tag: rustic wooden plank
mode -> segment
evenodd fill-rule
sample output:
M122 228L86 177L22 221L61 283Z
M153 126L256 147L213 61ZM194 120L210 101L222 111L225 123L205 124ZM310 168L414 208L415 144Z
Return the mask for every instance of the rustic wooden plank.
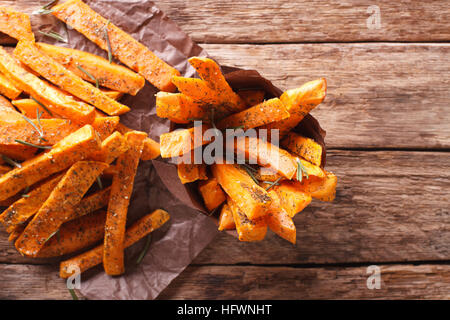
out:
M450 265L385 265L381 267L381 289L369 290L366 285L368 275L366 266L360 267L300 268L284 267L228 266L190 266L162 292L159 299L383 299L450 299ZM58 278L56 266L10 265L0 264L0 271L2 278L0 285L0 299L71 299L64 280Z
M303 212L294 218L297 228L297 245L295 246L269 232L266 240L258 243L244 243L222 232L201 254L193 263L200 264L233 264L240 263L263 264L283 264L373 262L450 260L450 227L449 223L450 211L448 207L450 200L449 184L450 174L450 153L440 152L398 152L386 151L370 152L331 150L328 155L328 169L336 173L339 179L337 197L334 203L314 202ZM0 262L42 264L50 261L22 257L7 240L7 236L3 230L0 236Z
M395 1L383 0L372 3L362 0L324 1L302 1L276 0L269 1L251 0L237 0L227 1L205 0L192 1L178 0L163 0L156 3L198 43L243 43L306 42L341 42L364 41L450 41L450 3L445 0L423 1ZM4 0L1 5L13 6L22 11L30 13L37 7L44 4L47 0L34 0L24 1ZM371 5L377 5L380 9L380 29L368 28L367 20L374 12L366 12Z
M328 268L312 268L266 267L240 266L226 267L222 266L196 267L190 267L184 272L160 295L159 299L303 299L448 299L450 295L450 265L423 265L419 266L403 265L390 265L381 267L381 288L371 290L367 289L367 267L342 268L338 267Z
M373 2L358 0L330 1L316 1L312 0L302 1L276 0L269 1L251 0L236 0L226 1L204 0L197 1L169 0L157 1L160 7L188 33L198 42L207 43L262 43L285 42L336 42L359 41L444 41L450 39L450 23L448 19L450 12L450 3L444 0L422 2L418 1L392 1L384 0ZM377 5L380 10L381 21L379 29L368 29L367 20L373 12L368 13L368 8L373 5Z
M450 148L450 115L447 104L450 99L449 78L443 75L450 74L450 65L447 61L450 54L450 44L406 44L364 43L360 44L233 45L204 45L205 49L222 64L257 70L282 89L297 87L307 81L321 77L326 77L328 84L328 95L323 103L311 113L319 119L323 128L327 130L326 141L329 147L346 148L394 148L431 149Z

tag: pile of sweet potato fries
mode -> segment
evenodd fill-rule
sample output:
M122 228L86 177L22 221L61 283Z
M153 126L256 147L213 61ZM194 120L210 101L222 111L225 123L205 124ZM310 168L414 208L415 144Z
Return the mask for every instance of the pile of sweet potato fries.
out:
M173 81L180 93L158 92L156 103L158 116L169 119L184 128L160 135L161 157L173 159L178 167L178 175L182 183L195 183L207 209L211 213L220 210L219 230L236 229L241 241L258 241L264 239L268 228L283 238L295 244L296 240L296 228L292 218L309 204L313 198L325 201L334 200L337 181L336 175L321 168L323 147L312 139L297 134L294 129L310 111L322 102L326 94L326 80L322 79L311 81L296 89L287 90L278 98L264 100L265 92L261 90L243 90L235 93L225 79L218 65L209 58L191 57L189 61L202 79L173 76ZM229 129L234 129L231 144L227 141L225 146L211 148L216 152L214 163L205 161L206 148L224 136ZM278 134L281 147L273 140L272 131ZM202 149L198 161L193 161L196 150ZM217 154L228 152L227 157L217 158ZM205 134L210 128L216 130L216 134ZM241 163L234 161L236 157L242 159ZM265 140L260 129L265 129ZM246 134L253 129L254 135Z
M160 155L160 145L148 137L146 133L130 129L121 123L120 115L130 111L129 107L117 101L124 94L136 95L147 80L153 85L163 90L176 90L170 79L179 72L157 57L146 47L101 16L80 0L58 4L54 1L41 10L51 14L80 32L103 49L108 50L108 60L86 52L36 42L28 15L9 8L0 8L0 31L18 40L15 48L0 48L0 107L0 206L7 207L0 216L0 221L10 235L9 239L22 255L41 258L67 255L87 248L88 250L61 263L60 276L67 279L77 268L82 272L102 263L107 274L118 275L124 273L124 250L169 220L169 214L162 210L157 210L145 216L126 229L128 208L139 161L154 159ZM125 66L111 62L113 57L122 62Z

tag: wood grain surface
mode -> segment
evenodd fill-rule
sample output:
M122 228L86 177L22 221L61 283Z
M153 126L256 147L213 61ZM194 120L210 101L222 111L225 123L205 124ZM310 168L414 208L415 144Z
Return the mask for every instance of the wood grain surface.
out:
M164 0L155 2L221 64L256 70L283 89L291 88L318 77L327 77L328 93L325 102L312 112L327 132L326 140L328 147L327 169L336 173L339 180L336 200L332 203L315 201L303 212L295 217L297 232L297 246L293 245L271 233L261 243L242 243L224 233L220 234L161 295L160 299L450 299L450 115L449 111L450 91L450 19L450 2L445 0L427 1L379 1L375 3L359 0L330 1L244 0L217 1L207 0ZM8 243L6 234L0 230L0 299L72 299L63 280L58 278L57 259L31 259L23 257ZM382 282L381 290L369 290L366 285L368 265L380 265ZM367 28L368 6L379 5L381 17L380 29ZM29 0L27 5L18 7L16 1L4 0L0 5L10 5L28 13L49 0ZM0 44L14 43L0 34Z

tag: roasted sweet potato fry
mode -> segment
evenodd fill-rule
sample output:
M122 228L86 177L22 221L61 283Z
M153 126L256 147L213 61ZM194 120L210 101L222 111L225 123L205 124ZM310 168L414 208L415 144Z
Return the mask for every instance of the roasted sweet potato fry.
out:
M97 151L100 147L100 142L98 137L91 125L87 125L82 128L69 135L55 145L51 150L23 163L21 168L16 168L0 177L0 201L7 199L16 194L23 189L55 173L63 170L69 167L76 162L87 158L93 152Z
M201 103L196 102L189 97L181 93L176 93L158 92L156 95L156 111L158 116L162 118L166 118L176 123L187 123L191 122L195 120L208 120L209 115L205 108L203 107Z
M72 253L92 245L103 239L105 227L106 215L105 210L87 215L72 221L63 224L60 228L57 235L54 236L48 240L36 256L39 258L47 258L61 256L67 254Z
M90 161L81 161L74 164L67 172L42 206L17 240L15 244L17 250L25 255L32 256L36 256L44 245L59 229L62 224L66 222L70 213L81 200L84 195L96 179L108 165L106 163Z
M113 178L110 200L108 205L106 226L105 231L103 262L105 271L108 275L120 275L125 271L124 266L124 242L127 214L137 168L143 148L144 141L147 136L144 132L132 131L125 134L129 149L118 158L116 166L117 170L117 174Z
M270 130L273 129L279 129L279 136L282 137L284 136L299 124L302 119L313 109L323 101L326 95L327 84L325 79L323 78L312 81L306 83L299 88L288 90L281 95L280 99L284 104L290 114L290 117L286 119L268 124L262 128Z
M9 80L13 82L15 86L29 94L42 103L53 113L82 124L93 122L95 116L93 107L82 102L76 101L70 96L54 88L47 83L31 73L27 72L24 68L17 63L15 59L10 56L4 49L0 47L0 70Z
M235 128L241 128L245 130L262 126L269 123L282 120L288 118L289 114L281 100L277 98L273 98L247 109L229 116L223 119L215 125L220 129Z
M322 146L310 138L307 138L293 132L289 132L281 142L282 146L292 152L296 155L301 157L305 159L313 164L317 166L321 166L322 156Z
M112 134L119 124L120 118L117 116L113 116L111 117L96 117L92 125L95 130L99 135L100 140L104 140Z
M297 184L300 190L311 194L312 197L322 201L333 201L336 195L337 177L333 173L329 172L325 172L326 176L323 178L312 177L308 179L305 179Z
M13 83L6 78L3 74L0 74L0 94L4 95L10 99L15 99L20 95L22 91L15 87Z
M206 125L202 125L202 126L176 130L171 132L162 134L160 137L160 143L161 157L164 158L178 157L190 152L192 150L203 145L210 143L210 141L204 140L203 137L204 132L210 127Z
M13 53L18 59L45 78L71 94L103 111L109 115L120 115L130 111L128 107L112 99L103 93L101 90L90 83L85 81L75 74L51 58L42 53L34 43L21 41L17 45Z
M109 63L109 61L99 56L78 50L51 45L43 43L36 43L40 50L72 72L81 78L92 83L97 83L88 74L92 75L98 82L99 85L120 92L132 95L136 95L139 90L145 85L145 79L140 75L124 67L114 63Z
M83 216L94 212L103 208L107 206L110 197L111 187L108 187L90 195L82 199L78 205L70 212L68 212L67 216L66 221L70 221L79 218Z
M279 182L285 180L286 178L275 171L272 168L268 167L259 167L254 173L255 178L260 181L263 182Z
M180 181L184 184L193 182L199 180L206 180L208 179L206 171L206 166L203 164L198 164L190 163L192 164L179 163L177 166L177 170Z
M238 156L243 156L247 159L258 162L258 164L265 167L269 167L283 176L288 179L292 179L295 175L297 171L297 165L294 157L291 156L290 153L264 140L254 137L240 137L236 139L235 146L235 151Z
M214 61L212 59L200 57L192 57L187 61L195 68L199 75L205 82L210 89L217 95L218 99L223 105L215 106L218 114L220 114L240 112L248 106L242 98L239 95L235 93L225 79L218 64ZM223 113L221 109L224 105L226 109Z
M18 113L12 104L11 104L9 100L0 95L0 118L2 121L15 122L21 120L23 120L23 118L19 112Z
M245 241L249 242L254 241L259 241L263 240L267 232L267 224L265 216L257 220L250 220L246 214L242 211L240 207L235 204L231 199L228 199L228 205L232 211L233 217L240 241Z
M46 119L61 118L57 115L53 114L51 115L34 100L32 99L20 99L16 100L12 100L11 102L22 114L31 119L35 119L36 117L36 110L38 110L41 114L41 119Z
M290 216L286 212L281 205L281 201L278 194L272 189L269 193L272 199L272 204L267 217L267 222L270 229L274 232L281 237L294 244L296 243L296 228Z
M0 150L3 146L22 145L21 143L15 141L15 139L19 139L22 141L36 145L43 146L52 146L70 134L76 131L80 126L73 123L69 120L61 119L43 119L38 122L37 120L30 120L35 124L33 126L23 118L22 119L13 123L0 120ZM35 129L39 128L41 132Z
M0 221L5 227L8 232L11 232L18 225L23 224L37 212L48 198L53 190L64 176L61 173L45 181L28 193L28 197L22 197L14 203L0 215Z
M298 213L302 211L311 201L311 196L307 193L303 191L298 186L295 181L283 181L278 185L272 187L274 191L278 194L280 201L282 207L290 217L294 217Z
M146 78L149 82L162 91L173 92L175 88L171 81L172 76L181 74L177 70L170 66L158 57L145 46L137 41L128 34L101 16L80 0L71 0L53 7L52 14L81 33L104 50L108 50L111 54L123 63Z
M117 101L121 99L123 97L124 93L119 91L111 90L109 90L102 88L99 89L106 95L112 99Z
M93 153L90 157L92 160L104 162L109 164L112 163L115 159L128 150L128 144L126 140L123 135L118 132L115 132L107 138L102 142L100 151Z
M159 228L167 222L170 218L169 214L166 211L158 209L152 213L145 216L137 221L130 227L126 231L123 247L125 248L129 247L153 231ZM69 278L72 274L71 267L76 266L83 272L102 263L104 249L104 245L100 245L97 247L68 260L61 262L60 267L60 278Z
M24 13L15 11L14 9L6 7L0 7L0 31L20 41L22 40L34 42L35 38L31 28L30 20L28 15Z
M145 161L150 160L152 160L160 156L160 144L152 139L148 137L144 140L144 146L141 157L141 160ZM124 135L128 132L133 131L135 130L131 129L120 123L117 127L117 131Z
M222 206L221 212L219 218L219 225L218 229L219 231L226 230L232 230L236 228L235 222L234 221L233 214L228 204L226 203Z
M219 207L222 203L226 201L226 196L219 184L216 178L211 178L205 181L200 181L198 185L198 189L204 201L205 206L210 212Z
M264 100L265 95L265 91L261 90L240 90L239 92L238 90L238 95L245 101L247 105L251 107L259 104L263 102Z
M254 220L265 216L267 213L270 206L271 199L267 192L253 181L253 179L242 169L238 165L230 164L215 164L211 166L213 176L217 179L222 188L238 207L246 214L249 219Z

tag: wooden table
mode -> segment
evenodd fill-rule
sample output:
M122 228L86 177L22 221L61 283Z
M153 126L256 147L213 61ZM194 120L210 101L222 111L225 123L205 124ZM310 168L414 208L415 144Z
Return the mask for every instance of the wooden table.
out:
M160 299L378 299L383 298L450 299L450 46L450 3L446 1L364 1L360 0L322 1L273 0L269 1L164 0L157 2L162 9L222 64L257 69L281 88L292 88L317 77L327 77L328 95L325 102L312 112L327 131L328 169L336 173L339 179L337 198L333 203L315 202L295 218L298 234L296 247L270 233L262 243L241 243L226 234L220 234L161 295ZM1 283L0 298L71 299L64 282L58 278L56 265L36 265L32 260L21 257L8 242L5 233L0 233L0 265ZM369 265L377 265L381 270L381 288L370 290L366 286ZM380 8L381 24L379 29L368 29L368 8L372 4Z

